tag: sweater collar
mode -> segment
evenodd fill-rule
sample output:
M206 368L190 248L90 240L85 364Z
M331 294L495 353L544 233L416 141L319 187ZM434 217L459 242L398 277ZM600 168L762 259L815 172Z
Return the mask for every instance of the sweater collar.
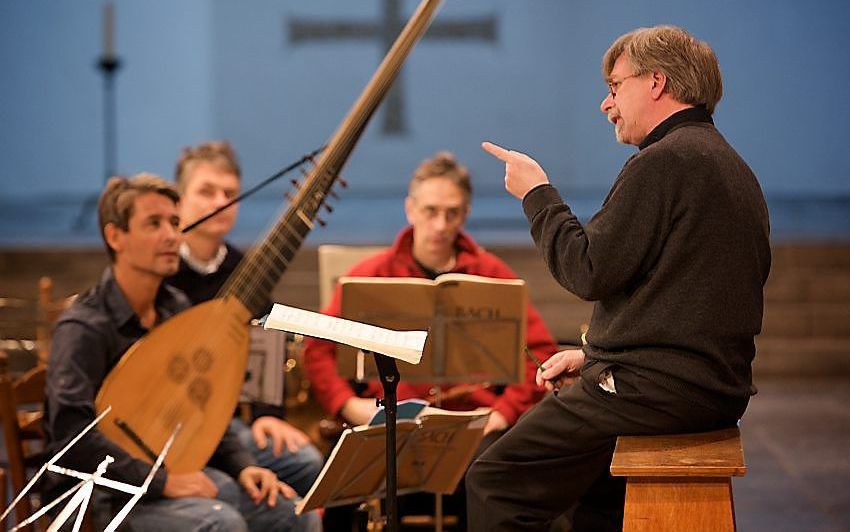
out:
M703 105L695 107L691 107L677 112L667 118L655 127L645 138L638 147L642 150L654 143L660 140L675 127L686 122L705 122L713 124L712 116Z
M457 236L454 245L457 252L455 264L451 271L454 272L463 272L471 265L476 263L479 252L479 248L469 235L462 231L460 231ZM415 266L419 270L418 262L413 258L412 252L413 240L413 226L408 226L400 231L391 247L393 255L400 258L411 266Z
M209 275L217 272L224 260L227 254L227 249L224 243L221 244L216 254L211 260L207 261L197 258L192 255L191 250L185 241L180 244L179 253L186 265L197 273L203 275Z

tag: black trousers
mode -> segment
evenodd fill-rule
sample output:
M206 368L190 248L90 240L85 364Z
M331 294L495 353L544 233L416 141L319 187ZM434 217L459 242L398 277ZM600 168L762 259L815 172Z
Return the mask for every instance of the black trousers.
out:
M623 479L610 477L608 472L617 436L707 431L733 425L746 408L746 402L724 412L712 405L698 403L674 394L637 374L619 367L591 361L582 369L581 379L556 395L551 394L523 416L516 425L497 441L474 462L466 476L468 527L470 531L501 531L546 530L553 519L574 508L572 532L621 530L625 484ZM618 392L609 393L598 386L599 373L606 368L612 369Z

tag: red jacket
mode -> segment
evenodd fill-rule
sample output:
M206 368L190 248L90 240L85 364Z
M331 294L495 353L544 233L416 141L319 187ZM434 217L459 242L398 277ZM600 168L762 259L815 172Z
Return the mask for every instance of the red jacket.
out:
M304 357L306 372L318 401L329 414L338 415L346 401L355 395L347 380L337 373L336 344L329 341L312 338L307 341ZM453 400L443 402L441 407L452 410L467 410L479 407L491 407L503 415L512 426L521 414L542 398L543 389L535 385L536 365L526 358L526 383L506 386L503 394L498 395L491 389L475 386L472 392ZM425 277L424 273L415 261L411 253L413 236L413 227L408 227L399 233L392 247L360 262L348 272L348 276L383 277ZM499 278L516 278L514 272L500 259L477 246L467 234L460 233L455 244L457 251L456 265L451 272ZM529 304L527 314L526 343L541 362L549 357L557 350L554 341L536 310ZM421 398L430 399L429 392L434 387L425 383L413 384L402 380L397 388L398 399ZM331 301L322 312L329 315L340 316L341 291L338 285ZM379 381L370 381L363 397L381 397L383 392ZM443 386L444 393L460 386L468 389L469 385Z

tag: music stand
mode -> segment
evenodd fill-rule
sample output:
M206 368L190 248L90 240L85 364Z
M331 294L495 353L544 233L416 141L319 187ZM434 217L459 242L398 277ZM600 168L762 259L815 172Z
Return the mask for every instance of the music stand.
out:
M483 436L483 430L490 413L490 409L480 409L470 412L451 412L427 408L413 419L405 418L392 423L389 411L384 424L364 425L345 430L309 493L295 506L298 513L321 507L331 507L383 496L388 500L388 524L395 524L395 519L389 519L389 506L393 503L393 491L402 494L424 491L432 493L450 493L454 491ZM397 462L395 490L389 483L390 478L380 459L387 449L395 449L393 456ZM387 447L387 434L395 427L397 439Z
M392 512L390 520L390 530L396 530L396 455L390 450L396 448L396 423L397 401L396 389L400 377L394 358L399 358L413 364L419 364L423 351L428 343L426 331L399 332L279 304L275 304L270 314L261 320L265 329L274 329L313 336L357 347L374 353L385 393L384 403L389 428L386 432L385 444L386 486L393 488L388 493L387 503Z
M397 440L396 436L397 426L397 387L400 376L395 359L379 353L373 353L376 365L384 392L384 400L379 400L378 405L384 407L386 416L385 458L386 462L386 485L387 489L386 504L387 522L391 531L397 530L398 526L397 501L397 465L395 452Z
M429 335L421 363L415 366L402 364L406 381L445 384L468 382L503 384L525 381L525 362L521 353L525 343L527 293L524 281L517 279L495 279L462 274L447 274L432 280L413 278L394 278L344 277L340 279L342 293L341 314L345 318L393 329L429 329ZM363 362L364 353L340 344L337 360L339 373L363 382L375 376ZM436 493L435 510L438 531L442 530L442 497ZM411 306L412 301L418 302L418 307Z

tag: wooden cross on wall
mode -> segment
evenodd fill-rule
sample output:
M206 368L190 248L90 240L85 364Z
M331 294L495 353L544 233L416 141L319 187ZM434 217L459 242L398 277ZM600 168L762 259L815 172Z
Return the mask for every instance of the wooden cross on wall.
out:
M407 21L401 15L402 0L383 0L383 11L381 19L377 22L319 21L293 18L288 21L288 39L291 44L298 45L311 41L352 40L364 41L378 38L385 54L389 49ZM494 15L471 19L456 19L437 21L431 25L423 38L430 40L443 40L496 42L496 20ZM404 112L403 89L404 83L402 70L397 77L384 102L382 132L386 135L404 135L408 129Z

